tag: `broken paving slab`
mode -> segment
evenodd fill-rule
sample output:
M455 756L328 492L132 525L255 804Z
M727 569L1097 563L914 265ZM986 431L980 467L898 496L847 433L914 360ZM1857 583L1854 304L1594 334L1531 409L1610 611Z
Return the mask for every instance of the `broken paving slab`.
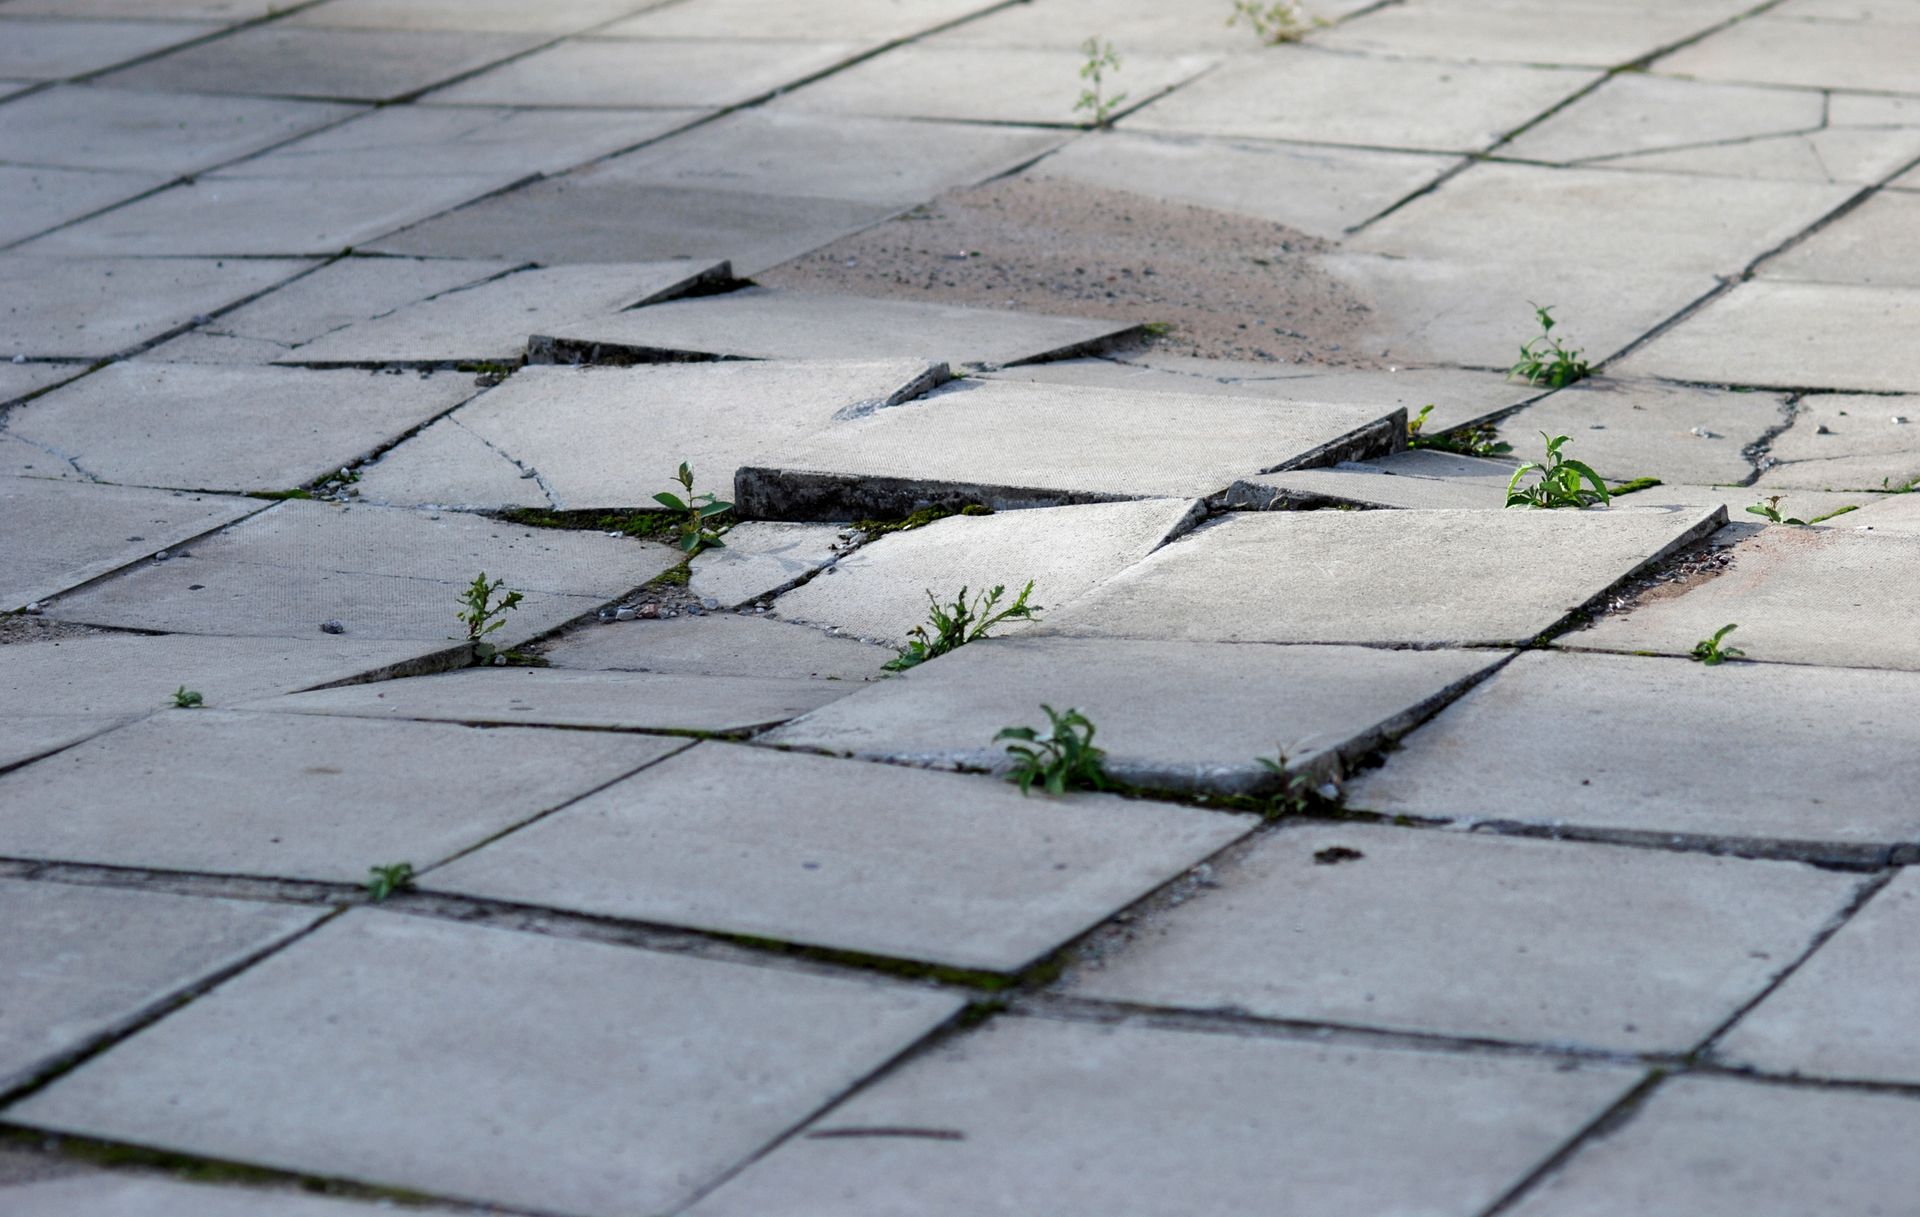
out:
M276 504L243 524L58 601L48 615L63 620L154 631L314 639L332 622L347 639L456 643L464 594L477 572L503 583L500 595L517 590L525 597L490 640L505 650L600 607L676 564L678 552L665 545L590 532L528 528L479 516L364 507L342 507L294 500Z
M1915 288L1920 286L1920 195L1897 191L1882 191L1871 196L1855 208L1760 267L1759 274L1765 279Z
M896 645L905 644L910 628L926 624L930 598L948 606L961 591L971 588L970 602L1000 585L1006 589L998 607L1009 608L1031 581L1033 606L1055 606L1068 602L1185 531L1204 517L1205 505L1192 499L1150 499L970 516L962 514L884 536L843 557L817 577L778 598L772 607L782 618ZM996 629L1013 634L1026 626L1012 619Z
M0 197L8 198L8 210L0 219L0 244L20 242L110 208L167 185L171 179L153 174L0 165Z
M1407 737L1381 768L1366 773L1348 790L1347 805L1356 810L1596 836L1660 846L1702 845L1754 854L1881 864L1889 853L1920 839L1920 816L1901 765L1889 761L1920 740L1920 728L1902 710L1920 690L1920 675L1736 663L1710 668L1681 659L1537 652L1525 654Z
M1453 509L1504 510L1506 490L1516 466L1510 462L1452 454L1432 449L1409 449L1365 462L1345 462L1328 468L1295 470L1239 479L1225 494L1227 506L1260 510L1298 510L1343 505L1371 508L1431 510Z
M1725 82L1896 93L1915 93L1909 42L1898 23L1797 20L1787 15L1763 13L1750 20L1740 20L1655 62L1652 70L1664 75Z
M689 593L722 609L744 606L784 591L840 557L844 546L852 544L852 534L839 526L746 520L727 529L722 548L704 547L689 560Z
M215 23L201 22L134 20L12 19L12 13L0 18L0 76L36 80L56 80L99 72L120 63L139 59L172 46L196 40L221 28Z
M158 892L0 878L0 957L7 961L10 1000L0 1016L0 1091L11 1090L164 1009L170 1001L310 927L327 912L322 908L191 897ZM15 1212L6 1189L0 1188L0 1204Z
M101 1172L0 1186L0 1203L12 1217L65 1217L78 1212L94 1217L382 1217L392 1211L390 1202L363 1202L288 1189L270 1190L224 1184L207 1184L178 1181L161 1176ZM415 1206L407 1206L425 1217L454 1217L463 1210Z
M253 259L50 258L4 254L0 261L0 357L95 359L117 355L156 340L276 286L314 265L308 261Z
M1545 446L1541 436L1570 435L1566 454L1595 468L1604 477L1615 482L1650 476L1666 482L1705 486L1748 481L1756 470L1746 451L1770 439L1791 417L1785 396L1600 377L1583 381L1554 393L1503 419L1496 430L1498 438L1511 444L1515 459L1539 459Z
M0 162L173 175L203 171L347 118L356 112L349 106L266 98L136 92L103 87L62 85L12 103L7 128L0 132Z
M705 743L453 863L424 881L428 889L966 968L1014 973L1253 830L1255 819L1097 794L1027 799L1009 783L732 745Z
M486 728L428 722L378 722L346 717L250 713L210 709L168 711L80 743L0 776L0 856L198 873L234 874L361 884L371 866L407 862L421 871L687 746L683 740L595 731Z
M1073 636L1228 642L1291 642L1435 645L1517 645L1535 638L1640 569L1718 529L1726 520L1724 509L1622 508L1589 510L1242 512L1203 526L1099 586L1043 623L1040 632Z
M351 465L475 395L472 377L458 374L387 376L359 370L315 370L234 365L178 364L137 360L116 363L13 409L7 417L7 434L62 456L78 474L105 483L238 492L278 492L306 486Z
M1826 100L1818 93L1696 81L1629 72L1615 74L1591 92L1536 123L1502 146L1502 155L1563 164L1598 162L1618 168L1631 167L1634 155L1679 150L1698 152L1708 147L1818 130L1825 120Z
M9 526L0 540L0 568L7 572L0 586L0 607L10 610L43 600L255 512L261 505L252 500L30 478L0 478L0 510Z
M604 944L356 909L10 1110L9 1119L26 1125L474 1201L590 1217L675 1209L957 1013L962 999L925 988L688 958Z
M1609 1106L1640 1074L1620 1067L1534 1058L1362 1048L1279 1038L1004 1016L963 1037L950 1037L840 1105L692 1206L688 1217L821 1217L853 1211L951 1217L983 1211L1017 1212L1039 1195L1056 1217L1109 1217L1180 1212L1245 1213L1268 1211L1276 1195L1315 1217L1370 1217L1387 1212L1478 1213ZM879 1130L926 1129L920 1136L878 1139Z
M670 298L731 278L727 262L683 261L628 264L581 264L524 270L458 288L326 333L279 358L278 362L311 365L432 364L454 362L516 362L526 355L530 336L565 328L598 326L604 313L617 326L622 310Z
M1599 68L1622 68L1698 35L1744 12L1744 0L1716 0L1663 7L1650 2L1636 4L1563 2L1548 8L1518 0L1436 0L1418 7L1394 7L1314 36L1313 45L1335 51L1371 55L1483 63L1550 64Z
M512 106L724 108L749 104L829 73L858 58L863 48L854 42L728 39L648 40L601 37L572 38L518 57L434 92L425 99L429 104Z
M1292 771L1334 776L1407 730L1469 686L1503 657L1497 654L1328 647L1221 646L1195 643L1114 641L1032 637L976 642L781 727L766 737L770 743L891 762L948 768L1005 769L1009 757L995 735L1005 726L1046 726L1041 704L1078 709L1094 723L1110 774L1133 785L1184 792L1257 793L1273 788L1277 780L1257 758L1283 755Z
M1317 824L1286 830L1215 868L1213 888L1130 929L1128 943L1076 969L1064 989L1076 996L1158 1007L1237 1011L1267 1018L1363 1026L1430 1035L1587 1047L1606 1051L1687 1054L1792 966L1853 898L1863 879L1800 864L1358 824Z
M753 287L729 293L568 319L563 325L535 329L534 357L547 362L645 362L688 357L849 361L910 357L958 365L1009 365L1087 353L1135 338L1142 332L1140 325L1034 313Z
M566 633L542 647L542 654L554 668L657 672L701 675L800 678L855 682L878 679L893 653L885 648L756 615L711 614L670 619L588 624Z
M1790 424L1768 444L1758 485L1762 490L1900 491L1920 481L1920 397L1808 394L1796 400Z
M740 734L782 723L849 693L852 687L828 682L794 678L698 676L642 672L556 670L528 667L490 667L306 692L255 703L245 708L286 713L481 724L573 727L689 733Z
M835 421L775 455L780 464L743 469L736 477L736 501L750 517L809 520L900 517L929 504L959 508L975 502L998 510L1156 497L1201 498L1221 492L1241 475L1369 457L1405 446L1404 410L1153 392L1122 392L994 380L957 381L898 406Z

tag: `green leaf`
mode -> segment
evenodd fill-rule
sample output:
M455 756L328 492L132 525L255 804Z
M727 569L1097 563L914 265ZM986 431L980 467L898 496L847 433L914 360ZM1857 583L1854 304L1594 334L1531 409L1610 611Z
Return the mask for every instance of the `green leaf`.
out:
M722 514L731 510L733 505L725 502L713 502L699 508L699 514L702 518Z
M661 492L652 496L655 501L673 510L684 511L689 509L688 505L678 497L668 492Z

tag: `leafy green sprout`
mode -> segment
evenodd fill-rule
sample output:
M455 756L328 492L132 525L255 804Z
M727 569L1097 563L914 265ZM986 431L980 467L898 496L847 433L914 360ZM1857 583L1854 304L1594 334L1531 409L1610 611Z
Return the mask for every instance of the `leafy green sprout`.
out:
M1716 666L1726 660L1743 657L1746 653L1739 648L1722 645L1727 635L1737 628L1737 624L1728 624L1716 631L1710 638L1701 640L1691 649L1690 658L1707 666Z
M1008 740L1006 751L1015 759L1006 777L1018 785L1025 796L1036 783L1049 795L1062 795L1072 788L1103 790L1111 784L1104 768L1105 751L1094 745L1095 725L1074 707L1060 713L1046 704L1041 705L1050 722L1044 730L1024 726L1004 728L994 736L994 742Z
M1546 440L1546 455L1544 463L1526 462L1516 469L1508 483L1505 506L1509 508L1524 506L1542 508L1584 507L1610 501L1611 493L1597 473L1584 463L1562 455L1560 450L1570 439L1565 435L1550 437L1541 431L1542 438ZM1523 489L1519 485L1527 473L1539 471L1540 481Z
M1256 757L1259 764L1278 779L1279 789L1269 797L1263 814L1265 819L1272 820L1306 811L1311 804L1315 784L1309 774L1289 772L1289 758L1283 749L1278 751L1277 757Z
M377 865L369 868L369 877L365 883L370 901L375 903L383 901L398 890L411 886L414 876L414 868L408 861L385 865Z
M204 706L204 698L200 692L188 689L182 684L172 696L172 705L176 708L199 708Z
M694 494L694 473L685 461L679 465L676 477L682 493L663 492L653 495L655 501L680 516L676 526L679 548L691 558L704 549L725 547L716 524L716 518L731 510L733 503L718 501L712 493Z
M904 671L987 635L989 629L1007 620L1035 620L1043 606L1028 603L1035 584L1030 579L1011 604L1004 608L998 608L1006 593L1005 585L997 585L968 601L968 589L963 586L958 595L950 604L943 605L928 588L926 592L931 607L929 623L914 627L909 633L909 641L894 659L883 665L885 671Z
M1760 516L1773 523L1802 526L1814 525L1858 509L1858 505L1845 505L1833 511L1808 519L1783 516L1778 507L1786 496L1780 495L1766 496L1761 502L1744 508L1746 512Z
M1073 107L1075 112L1086 111L1090 115L1092 127L1104 128L1110 125L1112 116L1129 94L1123 91L1110 97L1105 94L1106 73L1119 71L1121 62L1111 42L1103 43L1096 37L1089 37L1080 48L1086 58L1079 70L1079 77L1083 83L1081 92Z
M1424 425L1435 406L1429 402L1407 424L1408 448L1427 449L1468 456L1487 457L1503 455L1511 452L1511 444L1495 439L1496 432L1492 423L1480 423L1432 436L1423 434Z
M1271 45L1299 42L1314 26L1327 24L1321 19L1308 20L1300 4L1279 0L1263 6L1258 0L1233 0L1233 12L1226 23L1230 28L1245 20L1262 41Z
M1551 333L1558 323L1551 315L1552 306L1533 305L1537 321L1541 328L1541 333L1522 344L1520 358L1510 370L1509 377L1518 377L1530 384L1558 389L1576 382L1590 375L1590 365L1580 358L1581 351L1567 348Z
M519 591L509 591L496 602L494 598L504 585L504 580L496 579L489 582L485 573L481 571L463 593L463 610L455 616L467 627L467 639L481 659L491 658L495 650L484 638L505 625L505 613L518 607L524 597Z

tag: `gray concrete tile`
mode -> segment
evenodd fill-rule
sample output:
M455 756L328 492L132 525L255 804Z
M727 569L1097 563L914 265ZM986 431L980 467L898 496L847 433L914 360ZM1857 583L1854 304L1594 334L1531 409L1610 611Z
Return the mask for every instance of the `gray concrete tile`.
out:
M1544 446L1540 434L1572 436L1566 452L1594 467L1605 478L1621 480L1650 476L1669 482L1704 486L1743 481L1754 476L1754 465L1743 453L1778 429L1788 416L1783 395L1746 393L1600 377L1563 389L1504 419L1498 426L1498 438L1510 443L1517 459L1538 459Z
M121 721L118 717L103 715L19 715L0 712L0 771L22 764L110 729Z
M0 131L0 160L27 164L174 175L206 169L351 116L356 111L346 106L276 99L212 96L183 93L159 95L110 88L65 86L49 89L13 104L6 129Z
M8 434L62 455L83 475L102 482L199 490L274 491L304 486L353 463L476 394L471 376L457 374L387 376L363 371L176 364L139 360L117 363L14 409L7 418Z
M836 681L860 682L880 678L882 665L893 657L891 650L850 639L833 637L817 630L758 616L715 615L588 625L562 636L544 649L544 655L555 668L665 672L723 676L808 677Z
M296 1191L178 1182L164 1177L102 1173L45 1180L0 1189L0 1200L13 1217L61 1217L81 1211L95 1217L374 1217L392 1210L387 1202L363 1202ZM425 1217L444 1217L464 1210L429 1207L418 1209Z
M1347 804L1355 809L1475 823L1507 821L1550 828L1602 830L1663 845L1696 837L1783 843L1778 851L1818 857L1873 857L1920 834L1920 821L1898 767L1887 763L1920 729L1896 710L1917 688L1914 675L1745 664L1708 668L1679 659L1528 653L1404 740L1400 751L1349 788ZM1702 744L1702 724L1739 724Z
M0 195L8 199L8 209L0 219L0 243L22 241L57 227L78 220L166 185L169 179L160 175L0 165Z
M1207 525L1115 577L1049 619L1041 631L1078 636L1233 642L1472 644L1518 643L1533 638L1638 569L1719 527L1726 517L1718 510L1624 507L1589 511L1273 512L1233 516ZM1537 561L1541 551L1558 555L1552 564Z
M721 609L749 605L778 593L839 557L842 545L850 540L839 526L747 520L727 530L724 548L705 548L690 560L688 590L697 597L716 601Z
M1920 498L1907 493L1882 498L1875 496L1851 496L1866 502L1857 515L1835 521L1835 526L1858 531L1897 533L1920 533ZM1800 497L1794 496L1793 501L1798 502Z
M5 326L0 357L100 358L122 353L287 280L313 263L289 260L143 259L139 258L61 259L0 255L0 325Z
M1236 1010L1274 1018L1370 1026L1422 1033L1646 1052L1687 1053L1791 965L1851 899L1862 878L1794 863L1751 861L1620 847L1476 836L1373 825L1302 825L1215 869L1218 888L1130 930L1132 941L1075 970L1065 988L1076 995L1157 1006ZM1361 855L1330 864L1321 857L1341 848Z
M991 13L942 33L937 40L941 44L990 46L1078 48L1094 30L1122 50L1147 47L1176 51L1230 51L1252 56L1260 53L1259 36L1244 23L1231 27L1213 11L1174 7L1148 0L1063 0L1040 6L1002 6ZM1322 0L1311 6L1312 15L1332 19L1366 6L1363 0Z
M248 94L362 101L389 101L409 96L538 45L545 38L539 33L317 29L274 23L237 32L212 43L193 47L110 75L104 83L142 90Z
M408 861L420 871L686 746L684 740L599 732L487 729L439 723L375 722L343 717L249 713L210 709L167 711L76 745L0 776L0 855L127 867L362 883L371 866Z
M1713 383L1880 392L1920 390L1920 353L1902 339L1920 317L1920 289L1757 281L1742 284L1620 362L1619 374Z
M739 105L835 69L860 53L860 44L848 42L751 41L741 39L677 40L582 38L559 43L434 92L428 98L432 103L519 106L664 107L721 107Z
M619 18L646 4L648 0L547 0L532 6L512 0L409 0L403 4L390 0L333 0L325 4L309 7L287 18L287 26L389 30L569 33Z
M12 1088L102 1042L163 1007L173 997L270 948L318 921L326 909L0 878L0 955L9 976L9 1002L0 1015L0 1088ZM0 1198L15 1213L3 1189Z
M267 16L275 9L278 0L8 0L8 15L20 15L101 18L143 18L157 20L195 20L231 22Z
M995 7L993 0L922 0L909 6L893 0L692 0L683 4L652 6L603 30L607 36L634 38L739 38L744 30L761 39L889 42L940 27Z
M1720 0L1673 5L1563 2L1548 6L1521 0L1431 0L1421 5L1393 7L1315 36L1313 44L1335 50L1394 56L1423 57L1474 62L1611 67L1623 66L1700 33L1746 9L1743 0Z
M1504 461L1451 455L1427 449L1411 449L1366 462L1345 462L1329 468L1297 470L1240 479L1226 492L1229 505L1260 510L1300 510L1342 504L1375 508L1430 510L1503 510L1506 488L1515 465Z
M1822 96L1811 93L1760 87L1706 83L1637 73L1615 75L1586 96L1515 137L1501 152L1526 159L1566 163L1604 161L1672 150L1703 151L1703 146L1808 132L1818 129L1826 118Z
M1652 69L1660 74L1716 81L1807 87L1825 87L1899 93L1920 92L1911 72L1910 45L1877 23L1797 20L1781 15L1763 14L1755 19L1738 22L1655 62Z
M13 16L11 9L0 17L0 76L34 80L56 80L99 71L203 36L220 28L216 23L123 20L105 21Z
M1552 1061L1333 1047L1281 1040L1032 1019L1000 1019L967 1037L948 1040L835 1110L688 1210L691 1217L741 1217L775 1211L794 1217L858 1212L940 1215L1017 1210L1040 1194L1058 1217L1134 1217L1171 1212L1259 1212L1283 1194L1299 1211L1334 1217L1420 1212L1453 1217L1478 1212L1633 1082L1630 1071L1596 1065L1568 1069ZM943 1136L879 1138L846 1131L881 1128L939 1129Z
M1760 268L1762 278L1823 283L1839 283L1918 288L1920 283L1920 195L1888 190L1875 195Z
M1256 758L1284 752L1293 768L1330 774L1408 729L1500 657L1488 654L1029 638L977 642L779 728L768 741L879 760L946 767L1003 768L1008 758L995 733L1005 726L1045 724L1040 705L1080 709L1093 722L1111 774L1133 783L1166 789L1241 793L1269 789L1274 781Z
M1797 400L1791 425L1773 439L1767 449L1768 462L1758 481L1762 489L1871 490L1899 489L1920 480L1920 398L1852 395L1806 395Z
M1051 800L1026 799L1009 783L707 742L460 860L424 881L437 890L999 972L1014 972L1252 830L1254 819L1094 794Z
M367 912L351 913L14 1109L12 1120L464 1198L596 1217L676 1207L958 1011L960 999L928 990L683 958L620 947Z
M1871 124L1828 127L1802 135L1786 135L1685 150L1645 153L1606 162L1607 166L1627 170L1648 170L1815 183L1836 182L1859 186L1875 184L1920 153L1920 131L1909 121L1905 126L1885 127ZM1878 100L1913 103L1920 98L1885 98Z
M6 576L0 588L0 600L8 611L44 599L257 511L260 504L251 500L24 478L0 478L0 498L9 526L0 542Z

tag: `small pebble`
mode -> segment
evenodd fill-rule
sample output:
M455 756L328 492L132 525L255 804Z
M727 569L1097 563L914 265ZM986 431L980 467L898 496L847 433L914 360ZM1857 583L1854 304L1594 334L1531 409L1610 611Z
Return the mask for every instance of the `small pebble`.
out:
M637 616L637 610L631 607L623 606L613 612L613 620L621 621L632 620Z
M169 560L170 554L168 550L162 550L153 555L156 562Z
M701 600L701 606L708 610L716 610L720 607L720 603L716 598L708 597Z
M331 619L321 623L319 628L322 632L336 635L345 633L346 628L342 622L336 619Z

